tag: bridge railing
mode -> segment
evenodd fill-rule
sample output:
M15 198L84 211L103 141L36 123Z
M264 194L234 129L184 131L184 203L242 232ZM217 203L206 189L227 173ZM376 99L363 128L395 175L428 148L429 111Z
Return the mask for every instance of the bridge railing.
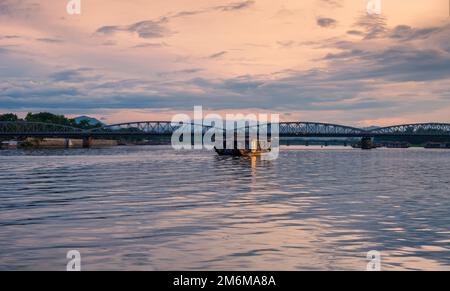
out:
M96 128L89 131L93 133L110 132L117 132L143 134L159 134L164 135L171 134L177 130L184 130L182 129L191 130L196 130L196 132L204 132L212 128L211 126L206 126L193 123L180 123L178 124L166 121L145 121L141 122L124 123L108 125Z
M385 134L400 135L398 136L407 135L422 135L426 134L427 135L446 136L450 136L450 124L442 123L422 123L417 124L412 124L398 125L380 128L374 129L369 131L370 134L376 134L380 135Z
M15 122L11 122L5 121L7 122L0 122L0 133L50 133L54 132L63 133L80 133L84 130L79 128L68 126L48 123L38 122L27 122L21 121Z
M280 134L305 135L317 134L324 135L351 135L360 134L365 132L364 130L353 127L345 126L341 125L324 123L312 122L285 122L279 124L279 130Z
M217 126L214 127L201 125L193 123L179 124L174 124L170 122L160 121L148 121L144 122L126 123L108 125L92 130L93 133L108 132L117 132L143 134L147 133L158 134L170 134L177 130L188 127L189 129L204 133L208 130L214 128L220 131L227 131L227 125ZM365 133L364 130L352 127L332 124L308 122L288 122L279 124L279 133L283 135L334 135L355 135ZM272 127L271 123L248 126L238 127L236 132L241 132L247 129L254 130L259 127L265 126L268 127L268 131L270 134ZM228 125L233 130L234 130L234 126Z

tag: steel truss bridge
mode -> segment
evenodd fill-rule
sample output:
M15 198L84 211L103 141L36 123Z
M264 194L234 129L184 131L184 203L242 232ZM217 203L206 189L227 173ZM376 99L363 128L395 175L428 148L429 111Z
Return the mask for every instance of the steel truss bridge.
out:
M189 126L194 132L194 128L197 133L204 133L213 127L193 124L174 124L169 121L142 121L108 125L88 130L85 130L73 127L54 124L34 122L0 122L0 139L34 137L45 138L117 138L131 136L143 136L147 137L156 136L169 136L173 134L175 130L182 129L183 126ZM362 138L367 137L440 137L450 137L450 123L426 123L398 125L373 129L365 129L335 124L312 122L279 122L279 137L358 137ZM274 125L266 124L269 132ZM241 127L240 130L245 129Z

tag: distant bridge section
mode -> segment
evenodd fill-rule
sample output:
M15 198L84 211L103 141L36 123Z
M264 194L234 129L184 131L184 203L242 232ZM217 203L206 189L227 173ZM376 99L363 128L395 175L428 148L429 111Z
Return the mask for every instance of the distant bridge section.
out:
M368 132L377 136L386 136L384 135L393 136L450 136L450 124L444 123L423 123L421 124L409 124L392 126L374 129L369 131Z
M17 137L15 138L24 137L66 137L79 136L83 134L84 130L78 128L56 124L36 122L0 122L0 137Z

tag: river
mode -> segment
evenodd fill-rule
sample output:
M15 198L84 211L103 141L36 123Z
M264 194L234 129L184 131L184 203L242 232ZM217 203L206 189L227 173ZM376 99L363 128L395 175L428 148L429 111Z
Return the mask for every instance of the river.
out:
M340 147L323 148L294 146L282 148L279 159L273 161L245 158L220 157L209 151L174 151L168 146L136 146L94 149L46 150L0 150L0 270L65 270L67 262L66 255L69 250L80 251L82 270L366 270L368 251L375 250L381 253L382 270L450 270L450 150L378 149L369 151Z

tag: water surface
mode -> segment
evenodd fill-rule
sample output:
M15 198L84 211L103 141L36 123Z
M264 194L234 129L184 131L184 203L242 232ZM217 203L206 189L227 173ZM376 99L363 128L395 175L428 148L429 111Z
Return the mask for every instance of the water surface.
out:
M30 151L0 150L0 270L65 270L67 250L80 250L83 270L222 270L366 270L366 253L371 250L381 251L383 270L450 270L450 151L417 149L382 149L364 151L347 148L328 148L284 147L278 160L270 162L246 158L225 158L206 151L188 151L176 152L166 146L147 146L100 149L43 150Z

